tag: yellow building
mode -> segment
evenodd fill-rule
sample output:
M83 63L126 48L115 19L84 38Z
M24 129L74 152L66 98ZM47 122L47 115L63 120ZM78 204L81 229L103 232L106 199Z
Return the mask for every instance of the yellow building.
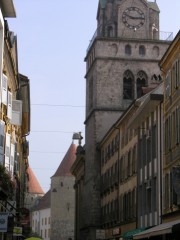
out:
M22 220L22 214L24 207L24 199L27 189L28 177L26 171L28 165L29 147L29 143L25 137L30 133L30 85L29 80L26 76L19 74L18 67L17 38L9 28L7 18L15 18L16 14L14 4L12 0L2 0L0 3L0 87L0 162L0 216L2 216L9 226L11 221L11 227L15 226L21 226ZM9 229L5 229L4 233L0 233L0 235L6 235L6 239L11 238L12 240L12 227L10 232ZM8 216L9 213L11 216L11 220Z
M111 128L105 136L99 145L100 150L101 154L101 224L102 224L101 228L104 229L104 239L119 239L122 235L128 231L136 229L136 196L137 178L136 169L137 137L137 132L132 129L128 128L129 121L138 106L138 104L135 100L126 111L120 118Z
M180 235L180 30L162 58L159 64L163 74L164 86L164 99L163 104L164 108L163 117L163 123L164 123L162 139L163 147L162 151L163 155L162 167L161 168L162 176L161 180L162 182L161 186L162 186L162 199L161 203L162 207L161 220L161 224L160 224L141 233L134 236L134 239L148 239L146 238L169 240L178 240Z
M163 220L165 222L175 220L180 218L180 189L178 183L180 186L180 31L175 38L160 62L160 66L163 73L164 79L164 122L165 128L164 135L165 139L164 144L164 151L163 174L164 185Z

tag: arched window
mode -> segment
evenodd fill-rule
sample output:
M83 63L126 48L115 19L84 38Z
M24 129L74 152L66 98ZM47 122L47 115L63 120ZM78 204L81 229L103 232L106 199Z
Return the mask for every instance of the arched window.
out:
M126 99L133 99L134 97L134 77L131 71L127 70L127 72L126 70L123 76L123 98Z
M140 47L139 45L139 55L144 56L145 54L145 48L142 44Z
M108 26L107 29L107 37L113 37L113 27L112 26Z
M125 47L125 54L127 55L131 55L131 47L128 43Z
M153 57L158 57L159 55L159 47L158 46L154 46L153 49Z
M137 76L136 87L137 85L137 98L141 97L143 94L142 87L148 86L147 85L147 76L145 72L144 71L140 71Z

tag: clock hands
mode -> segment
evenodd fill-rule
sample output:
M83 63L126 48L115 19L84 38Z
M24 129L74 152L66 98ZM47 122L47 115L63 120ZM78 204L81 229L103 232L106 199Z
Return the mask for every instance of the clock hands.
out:
M139 19L144 20L146 18L142 17L137 17L126 14L125 14L128 18L133 19Z
M122 20L126 27L130 28L131 29L135 29L133 30L139 29L142 25L143 27L143 25L145 21L145 16L143 12L138 8L134 7L130 7L128 8L124 11L122 16Z

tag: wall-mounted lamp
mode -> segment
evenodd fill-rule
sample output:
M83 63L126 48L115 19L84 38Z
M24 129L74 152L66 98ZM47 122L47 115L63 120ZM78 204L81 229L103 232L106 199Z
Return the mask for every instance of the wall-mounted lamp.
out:
M73 135L72 139L74 140L78 140L79 145L81 146L81 142L83 138L81 135L81 132L77 133L73 133Z

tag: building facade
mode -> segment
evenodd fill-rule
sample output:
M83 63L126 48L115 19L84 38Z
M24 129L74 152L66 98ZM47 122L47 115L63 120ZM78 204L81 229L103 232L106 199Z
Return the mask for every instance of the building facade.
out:
M11 228L5 230L4 233L0 232L2 239L6 236L6 239L11 238L12 240L12 231L14 226L18 226L23 227L24 235L30 229L22 224L22 215L20 214L24 208L25 193L27 192L27 186L28 180L26 172L26 168L28 167L29 145L27 138L30 132L30 82L28 77L20 74L18 70L17 38L9 28L7 18L15 18L16 16L15 8L12 0L5 1L3 0L0 3L0 86L1 84L0 93L0 109L1 113L0 122L0 180L1 184L0 189L0 215L2 215L7 224L11 225Z
M84 186L85 191L82 194L83 198L81 219L83 219L83 225L80 231L81 233L80 239L96 239L97 230L101 227L101 198L100 194L101 190L100 161L100 154L97 150L97 145L102 139L108 130L117 120L132 102L135 98L143 96L143 87L151 87L152 82L161 80L161 74L158 63L169 45L169 35L162 40L159 29L159 9L156 2L149 2L145 0L138 0L132 1L126 0L118 0L110 1L106 0L104 1L99 1L97 16L97 30L88 48L85 59L86 63L86 96L85 143L85 163Z
M105 136L101 142L99 146L101 154L101 224L101 228L104 229L104 239L119 239L122 235L128 231L136 229L136 213L137 209L136 204L137 175L136 169L137 151L137 132L132 129L128 128L129 121L134 112L139 105L134 101L124 113L116 122L111 128Z
M149 229L141 233L134 236L134 239L146 239L151 237L153 239L174 240L179 239L180 230L180 216L179 199L180 193L179 189L180 181L179 153L179 134L180 130L179 123L179 105L180 101L179 94L180 72L180 33L179 31L175 38L160 61L160 65L163 75L164 92L163 111L163 136L162 140L163 150L162 148L163 156L161 170L162 177L161 180L162 192L161 190L162 199L161 204L162 208L161 213L161 223L155 227ZM158 151L157 153L159 154L162 152Z
M164 90L165 88L164 97L164 127L165 125L164 134L165 138L164 145L164 155L163 168L164 192L163 215L163 220L166 221L177 219L176 214L180 209L180 193L177 184L179 180L180 160L179 152L180 150L180 124L179 126L180 106L179 88L180 84L180 32L179 32L168 50L161 60L160 65L163 72L164 78ZM179 219L179 213L178 216Z
M41 236L44 240L50 240L51 232L51 190L50 190L40 199L41 198L36 199L36 204L34 204L34 206L31 210L31 224L32 232L33 234L37 234L37 236Z

